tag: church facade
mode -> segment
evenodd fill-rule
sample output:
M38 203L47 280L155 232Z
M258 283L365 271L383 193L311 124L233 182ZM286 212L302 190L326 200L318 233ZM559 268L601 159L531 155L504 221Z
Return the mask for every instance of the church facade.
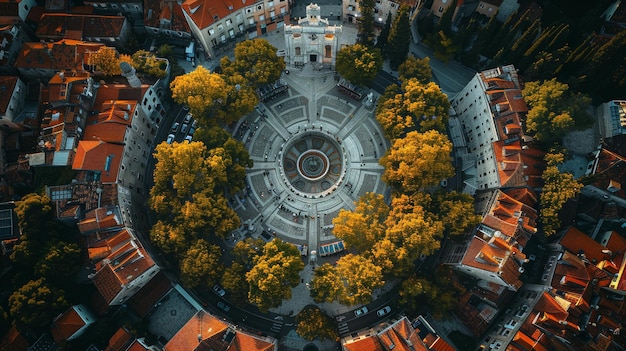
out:
M342 25L329 25L328 20L321 18L320 7L316 4L309 4L306 9L306 17L299 19L297 25L285 25L284 33L285 37L285 63L297 66L302 66L307 63L316 64L326 67L334 67L336 60L336 55L339 49L340 38L342 31Z

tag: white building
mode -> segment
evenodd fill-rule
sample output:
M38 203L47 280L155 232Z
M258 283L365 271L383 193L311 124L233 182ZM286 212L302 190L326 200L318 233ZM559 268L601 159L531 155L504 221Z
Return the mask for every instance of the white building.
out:
M204 49L207 57L214 57L222 52L225 48L239 40L249 39L284 26L289 17L289 3L285 0L261 0L252 2L219 0L187 0L182 5L183 13L193 35Z
M342 26L333 25L329 25L328 20L321 18L320 7L316 4L309 4L306 9L306 18L299 19L297 25L286 25L284 30L285 42L285 62L288 64L300 65L308 63L320 63L327 65L334 66L339 48L340 37L342 32Z
M605 138L609 138L617 135L626 134L626 100L613 100L608 102L604 103L597 107L596 112L599 123L601 136Z

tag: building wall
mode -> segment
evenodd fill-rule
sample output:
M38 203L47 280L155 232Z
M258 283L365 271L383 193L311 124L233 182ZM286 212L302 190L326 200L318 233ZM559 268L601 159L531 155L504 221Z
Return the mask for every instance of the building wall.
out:
M503 0L502 4L500 5L499 10L496 16L496 19L501 22L505 22L510 16L517 12L520 6L520 5L517 0Z
M148 283L153 276L160 271L160 268L155 264L139 276L131 281L125 287L124 285L122 289L119 293L113 300L110 304L111 306L116 305L121 305L136 293L140 289Z
M456 112L461 124L464 136L467 143L467 152L475 157L477 174L476 173L477 189L483 189L494 188L499 186L499 181L497 167L495 158L493 154L492 143L498 140L497 131L493 118L487 95L485 94L486 88L480 74L476 74L472 80L460 91L450 103Z
M17 81L13 91L10 94L10 98L7 106L5 111L0 111L0 119L9 121L13 121L21 111L25 103L26 91L26 84L18 77L16 77Z
M88 327L94 323L95 323L96 319L95 315L84 305L80 304L81 305L76 305L72 307L77 313L84 322L85 324L77 331L74 334L67 338L68 341L74 340L83 334Z
M117 1L110 2L110 1L87 0L83 2L85 5L94 7L98 11L102 11L108 13L121 13L124 15L130 15L135 20L143 21L143 1L128 1L121 3Z
M598 118L601 137L608 138L626 133L626 100L613 100L608 102L604 103L597 107L596 112Z
M499 7L489 3L488 2L480 1L477 6L475 12L476 12L490 18L496 15L496 14L499 10Z

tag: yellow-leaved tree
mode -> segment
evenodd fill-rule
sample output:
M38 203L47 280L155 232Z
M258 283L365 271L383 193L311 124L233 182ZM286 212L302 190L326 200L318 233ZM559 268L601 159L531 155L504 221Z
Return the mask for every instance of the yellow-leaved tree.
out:
M188 105L192 114L197 117L205 115L210 111L218 104L227 100L228 95L228 91L225 80L219 74L211 72L202 66L197 66L195 70L186 74L176 77L170 84L173 99L178 103Z

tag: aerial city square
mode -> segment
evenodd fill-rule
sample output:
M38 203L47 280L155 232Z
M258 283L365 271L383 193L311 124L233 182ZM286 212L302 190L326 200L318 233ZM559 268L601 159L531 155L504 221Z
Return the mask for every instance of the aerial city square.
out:
M626 349L626 210L626 83L626 4L619 0L105 0L0 0L0 176L0 350L171 351L336 351L570 350L617 351Z

